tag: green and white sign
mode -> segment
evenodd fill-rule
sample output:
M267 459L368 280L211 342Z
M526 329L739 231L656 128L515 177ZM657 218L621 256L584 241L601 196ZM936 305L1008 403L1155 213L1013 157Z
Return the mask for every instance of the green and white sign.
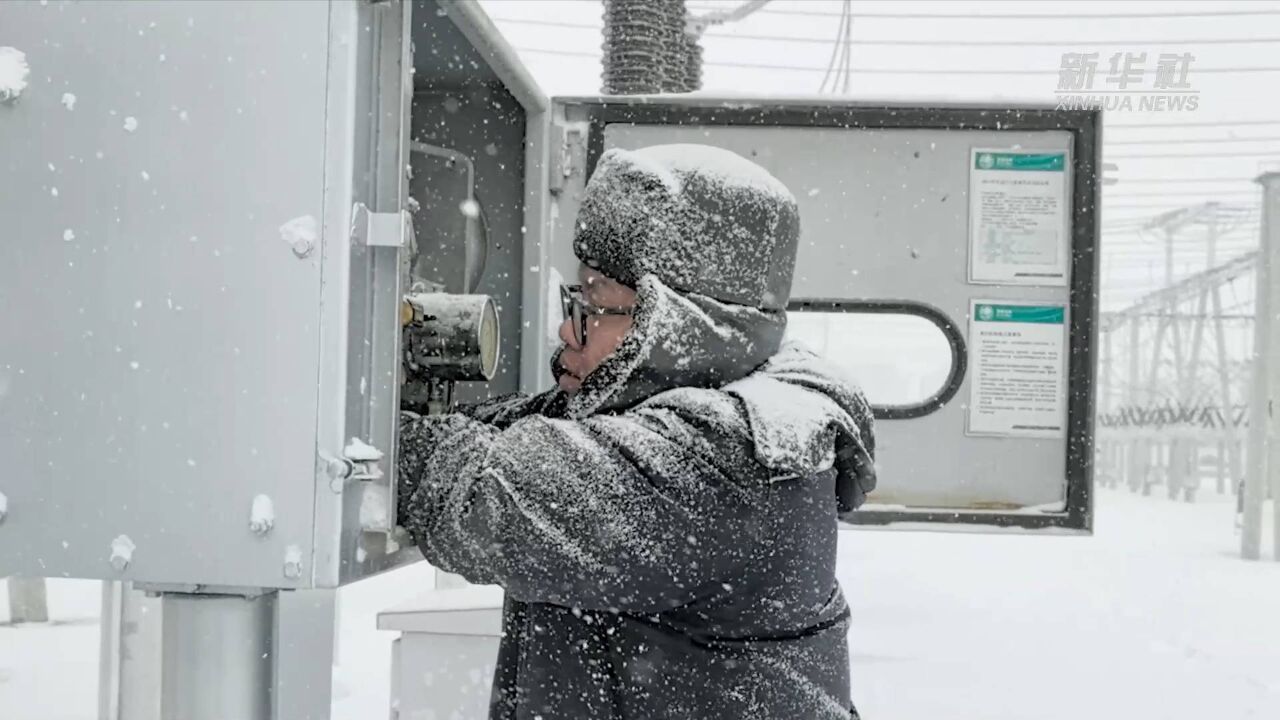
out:
M970 283L1019 285L1066 286L1069 271L1068 174L1068 155L1066 151L995 149L974 148L971 152L969 194L970 227L969 240L970 249L969 278Z
M1067 396L1066 358L1067 336L1066 309L1064 304L1020 302L1001 300L972 300L969 329L969 362L970 398L968 424L968 434L1010 437L1060 438L1065 436Z

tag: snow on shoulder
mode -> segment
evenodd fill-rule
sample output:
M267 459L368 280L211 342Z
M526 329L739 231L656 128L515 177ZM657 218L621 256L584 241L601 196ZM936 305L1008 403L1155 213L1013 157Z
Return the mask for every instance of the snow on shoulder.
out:
M644 148L636 153L645 156L681 174L697 174L729 186L737 186L767 193L794 203L795 198L787 186L762 167L729 150L703 144L670 144Z

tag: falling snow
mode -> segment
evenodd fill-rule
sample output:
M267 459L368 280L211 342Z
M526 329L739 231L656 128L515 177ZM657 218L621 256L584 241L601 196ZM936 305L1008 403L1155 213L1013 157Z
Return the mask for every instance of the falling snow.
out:
M61 98L61 102L68 112L74 109L77 99L76 95L66 91Z
M136 118L130 116L125 118L123 125L124 130L131 133L137 130L139 124Z

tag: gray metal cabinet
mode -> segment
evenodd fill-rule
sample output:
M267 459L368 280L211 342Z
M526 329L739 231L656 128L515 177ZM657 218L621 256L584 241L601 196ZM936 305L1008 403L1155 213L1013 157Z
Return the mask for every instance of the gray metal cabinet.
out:
M394 435L399 396L399 302L415 279L493 296L502 321L503 358L493 383L458 387L459 398L547 387L559 313L556 284L577 270L568 242L582 187L602 149L666 142L709 142L764 164L798 195L805 228L795 287L796 312L827 308L915 313L939 327L953 353L944 387L913 408L882 408L880 487L856 521L907 528L923 523L1089 529L1099 121L1096 113L1026 106L889 105L816 100L760 101L691 97L546 99L476 3L374 3L339 0L326 3L0 3L0 41L26 53L31 85L0 107L0 453L3 458L0 574L60 575L133 581L166 589L334 587L419 556L394 529ZM975 286L966 279L969 152L984 146L1050 148L1070 156L1070 280L1061 286ZM1067 427L1059 439L992 438L965 432L971 300L1060 302L1067 310Z

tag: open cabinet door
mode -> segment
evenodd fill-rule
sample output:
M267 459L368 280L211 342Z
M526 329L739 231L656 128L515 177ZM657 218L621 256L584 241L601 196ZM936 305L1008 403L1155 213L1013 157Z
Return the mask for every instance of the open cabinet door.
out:
M937 529L1004 527L1082 532L1090 531L1097 262L1100 113L1031 106L892 105L821 101L732 100L674 97L555 99L552 104L549 231L544 284L577 273L570 241L583 187L603 150L673 143L707 144L730 150L763 166L788 186L800 204L802 233L790 311L789 333L857 377L876 409L879 485L864 507L849 518L854 524ZM546 365L552 344L525 343L531 366Z
M162 587L327 588L386 566L388 519L395 520L390 485L398 388L400 264L404 242L404 153L407 142L409 5L398 2L0 3L0 25L30 67L28 88L0 108L0 216L6 224L0 257L0 449L8 468L0 484L9 511L0 524L0 573L127 580Z

